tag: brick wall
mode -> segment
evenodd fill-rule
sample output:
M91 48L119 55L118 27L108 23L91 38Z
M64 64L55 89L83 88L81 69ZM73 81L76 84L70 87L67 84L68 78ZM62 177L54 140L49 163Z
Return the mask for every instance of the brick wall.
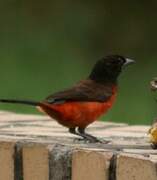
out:
M157 150L152 150L148 141L146 133L149 128L148 126L129 126L126 124L121 124L96 122L89 128L89 132L104 139L111 140L111 144L91 144L80 141L74 140L75 136L68 133L66 128L62 127L55 122L44 116L24 115L6 112L0 112L0 166L1 164L0 173L0 180L157 180Z

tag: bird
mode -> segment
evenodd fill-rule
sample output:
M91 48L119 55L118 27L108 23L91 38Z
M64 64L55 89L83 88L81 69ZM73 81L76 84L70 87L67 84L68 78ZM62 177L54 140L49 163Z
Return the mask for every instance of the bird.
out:
M29 105L34 106L40 111L44 112L49 116L54 119L60 124L68 128L69 132L78 136L83 140L87 141L91 143L97 143L102 141L96 137L86 132L86 128L92 123L98 119L101 115L106 114L109 109L111 108L115 101L118 89L118 78L122 71L127 65L135 62L134 60L124 57L120 55L107 55L97 61L96 62L88 76L82 80L78 81L71 87L52 94L47 97L43 100L39 101L21 100L13 99L0 99L0 103L12 103ZM104 140L103 142L105 143L109 142Z

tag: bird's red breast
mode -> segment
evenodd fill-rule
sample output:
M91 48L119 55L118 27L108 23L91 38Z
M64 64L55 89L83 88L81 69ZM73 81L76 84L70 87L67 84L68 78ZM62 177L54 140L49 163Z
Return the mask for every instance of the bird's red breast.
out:
M43 107L41 109L47 114L53 118L54 118L61 124L68 127L85 127L87 126L98 118L103 114L109 110L112 106L115 99L117 88L113 86L112 91L113 94L107 101L103 102L87 102L81 101L67 102L60 104L47 104L45 103Z

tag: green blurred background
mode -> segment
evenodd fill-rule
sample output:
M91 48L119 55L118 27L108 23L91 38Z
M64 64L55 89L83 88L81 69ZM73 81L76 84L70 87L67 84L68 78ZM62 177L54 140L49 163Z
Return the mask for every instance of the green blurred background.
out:
M1 0L0 4L0 96L3 98L9 98L41 100L51 93L70 86L76 81L87 76L96 60L105 55L110 54L120 54L136 60L136 64L127 68L120 77L119 86L119 92L117 100L113 108L106 116L102 117L103 120L109 120L117 122L127 122L131 124L150 124L156 115L156 104L149 89L149 82L157 73L157 0L148 1L144 0L140 1L131 1L121 0L117 1L109 0L86 1L58 0L47 0L43 1L39 0L25 0L21 1L17 0ZM34 108L26 106L0 104L0 109L9 110L27 113L38 113Z

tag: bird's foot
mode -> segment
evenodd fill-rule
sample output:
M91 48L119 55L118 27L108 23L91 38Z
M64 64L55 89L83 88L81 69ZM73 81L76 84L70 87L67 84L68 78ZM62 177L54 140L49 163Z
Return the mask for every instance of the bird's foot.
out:
M92 138L88 139L90 138L76 138L72 141L77 142L93 143L96 143L107 144L111 142L112 141L107 140L99 139L95 137L94 138L90 139Z
M89 143L104 143L104 141L102 141L96 138L97 139L93 139L89 138L91 139L87 138L76 138L72 141L76 142L80 142Z
M84 138L84 142L85 141L89 143L103 143L100 139L93 137L95 138Z
M110 143L110 141L101 139L99 139L93 136L92 137L88 136L90 137L87 136L82 139L79 140L81 140L88 143L97 143L106 144Z
M101 140L96 137L91 135L91 134L86 133L84 128L78 128L78 130L77 132L75 128L70 128L69 131L70 133L83 137L81 138L74 139L74 143L76 141L83 141L87 143L98 143L107 144L111 141L104 140Z
M104 144L108 144L112 141L108 140L102 140L100 141Z
M73 142L80 142L84 141L84 138L75 138L74 137Z

